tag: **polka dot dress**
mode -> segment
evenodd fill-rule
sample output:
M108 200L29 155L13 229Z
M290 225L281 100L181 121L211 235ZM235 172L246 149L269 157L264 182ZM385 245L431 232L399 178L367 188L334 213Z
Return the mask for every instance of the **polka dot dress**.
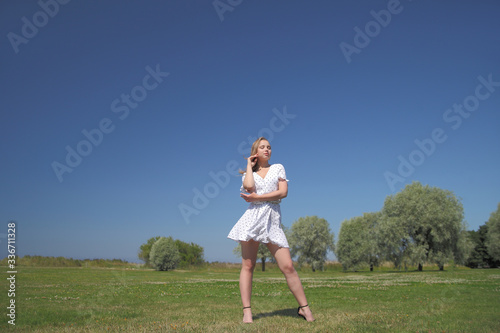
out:
M281 247L289 247L286 237L281 227L281 214L279 202L279 201L265 202L263 201L251 202L247 210L234 226L227 237L236 241L248 241L252 239L259 242L266 243L273 243ZM255 184L257 194L266 194L278 190L278 183L281 179L287 181L284 167L280 164L272 164L264 178L260 176L255 172L253 173ZM245 192L242 185L240 191ZM244 173L242 181L246 178Z

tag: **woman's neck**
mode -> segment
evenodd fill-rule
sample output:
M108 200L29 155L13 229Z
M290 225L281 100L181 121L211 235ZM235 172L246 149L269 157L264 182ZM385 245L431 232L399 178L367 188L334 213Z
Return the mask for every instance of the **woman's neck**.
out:
M263 165L259 164L257 168L259 170L263 168L267 168L270 167L270 164L266 162L267 163Z

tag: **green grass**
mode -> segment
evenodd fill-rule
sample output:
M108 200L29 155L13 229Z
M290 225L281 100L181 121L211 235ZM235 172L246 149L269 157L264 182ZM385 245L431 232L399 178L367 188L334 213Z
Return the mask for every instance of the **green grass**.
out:
M447 269L442 271L427 267L423 272L399 272L382 269L372 272L344 273L335 269L323 272L299 271L310 306L317 320L311 324L296 316L296 303L285 282L283 276L275 266L268 264L264 273L258 265L254 277L252 304L254 324L241 324L242 313L238 283L239 271L237 267L229 268L210 266L204 269L161 272L143 269L105 268L58 268L18 267L16 286L16 327L7 324L8 287L1 290L0 299L3 309L0 330L7 329L22 332L115 332L119 331L148 332L334 332L500 332L500 270Z

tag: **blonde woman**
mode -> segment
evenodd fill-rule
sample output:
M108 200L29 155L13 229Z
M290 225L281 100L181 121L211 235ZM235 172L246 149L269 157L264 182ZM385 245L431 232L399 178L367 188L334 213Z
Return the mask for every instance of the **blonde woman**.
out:
M297 311L298 315L308 321L315 321L310 309L299 277L293 265L286 237L281 227L281 220L280 201L288 195L288 184L284 167L280 164L268 164L271 157L271 146L267 139L261 137L253 143L250 156L247 160L247 168L243 175L241 191L241 197L251 204L229 233L228 238L240 242L242 253L242 268L240 274L240 290L243 307L243 322L252 324L251 297L253 272L255 267L259 243L265 243L277 262L278 266L285 277L288 285L299 305Z

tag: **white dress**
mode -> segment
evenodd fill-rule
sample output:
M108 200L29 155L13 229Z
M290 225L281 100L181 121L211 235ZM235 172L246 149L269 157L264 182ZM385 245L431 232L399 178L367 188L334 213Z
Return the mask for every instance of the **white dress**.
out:
M251 202L247 210L234 226L227 237L236 241L248 241L252 239L258 242L265 243L272 243L282 247L289 247L286 237L281 227L281 214L279 200L275 201L263 201ZM278 184L281 179L287 181L284 167L280 164L272 164L264 178L253 172L256 191L257 194L266 194L278 190ZM241 185L241 192L246 191ZM242 182L247 174L244 173Z

